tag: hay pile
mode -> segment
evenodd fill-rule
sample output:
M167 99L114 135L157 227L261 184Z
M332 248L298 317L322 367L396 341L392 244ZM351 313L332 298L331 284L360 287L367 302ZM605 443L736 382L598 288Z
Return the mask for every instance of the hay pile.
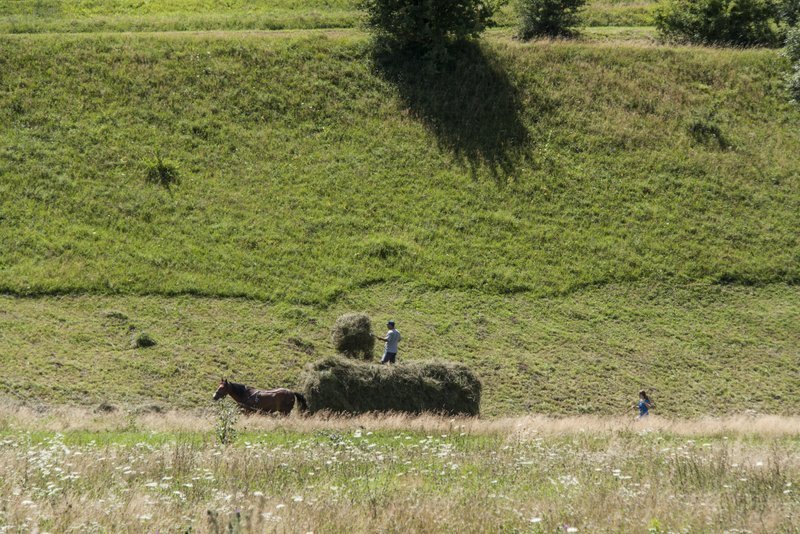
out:
M331 338L336 351L344 356L369 360L373 359L373 350L375 343L375 339L372 334L372 328L370 319L367 315L354 313L350 313L341 316L337 319L332 329Z
M412 362L395 365L382 365L355 362L339 357L330 357L308 365L301 382L311 412L323 410L356 414L373 411L394 411L415 413L428 412L475 415L479 414L482 384L476 375L463 364L446 362Z

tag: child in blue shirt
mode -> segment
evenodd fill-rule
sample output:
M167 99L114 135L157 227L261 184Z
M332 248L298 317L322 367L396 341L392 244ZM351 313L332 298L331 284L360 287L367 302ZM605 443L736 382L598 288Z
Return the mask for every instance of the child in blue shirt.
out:
M637 405L639 410L639 414L637 418L641 418L649 416L649 410L653 408L654 404L649 398L645 390L641 390L639 393L639 400Z

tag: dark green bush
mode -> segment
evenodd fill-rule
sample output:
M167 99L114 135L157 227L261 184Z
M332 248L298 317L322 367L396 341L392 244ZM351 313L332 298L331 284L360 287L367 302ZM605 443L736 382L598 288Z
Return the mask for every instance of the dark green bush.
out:
M144 332L140 332L138 333L134 333L132 337L131 343L134 348L147 348L156 345L155 341L148 333Z
M782 0L779 7L780 16L787 25L794 26L800 22L800 0Z
M791 97L795 102L800 103L800 27L796 27L788 32L786 43L786 54L793 63L792 71L789 76L789 89Z
M789 31L786 41L786 53L790 60L795 63L800 62L800 26Z
M335 348L338 353L348 357L361 358L367 360L372 359L375 340L372 334L372 328L370 318L363 314L359 314L352 313L340 316L336 321L331 332L331 338Z
M482 385L476 375L463 364L444 362L412 362L388 366L356 362L336 357L331 357L308 365L302 378L303 390L311 412L323 410L345 413L362 413L374 411L390 411L414 413L433 412L453 415L458 414L479 415Z
M464 40L476 37L488 27L493 26L492 17L499 4L491 0L361 0L359 5L367 14L366 25L379 39L385 45L395 48L410 48L428 52L442 50L451 42Z
M669 40L699 44L711 44L745 46L779 46L783 33L780 23L779 5L776 0L668 0L656 14L656 26L663 37Z
M520 39L527 40L535 37L546 36L553 37L570 35L573 28L580 23L580 12L586 4L586 0L518 0L516 7L520 20L520 27L517 35Z

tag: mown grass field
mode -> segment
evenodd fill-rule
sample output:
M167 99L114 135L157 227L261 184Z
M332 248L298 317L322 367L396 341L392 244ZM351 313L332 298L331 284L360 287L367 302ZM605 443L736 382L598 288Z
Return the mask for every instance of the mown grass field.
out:
M770 418L668 423L657 419L638 423L588 418L568 420L509 419L492 423L431 418L366 417L328 420L293 418L281 421L254 417L240 423L240 435L232 446L216 444L207 418L175 413L152 416L99 415L72 410L41 414L6 407L0 416L0 498L4 504L0 520L9 530L71 530L239 532L442 531L478 532L495 531L553 532L727 530L790 532L800 528L800 503L797 492L800 464L797 419Z
M352 310L368 312L377 322L396 316L404 337L399 360L437 358L468 363L483 381L482 415L491 416L528 413L634 415L631 407L640 388L654 388L658 414L675 417L747 412L798 414L798 365L800 294L795 287L774 285L759 289L721 286L700 286L678 289L639 284L610 286L577 292L566 297L488 296L466 291L424 292L385 286L356 291L329 307L261 303L235 299L139 297L0 298L0 373L4 394L18 400L72 404L198 408L207 406L221 374L239 382L262 387L298 387L303 365L333 352L328 332L338 314ZM158 345L134 350L132 337L147 331Z
M0 5L0 33L169 31L206 30L264 30L356 27L361 21L356 0L170 0L149 1L111 0L17 0ZM652 0L593 0L584 11L584 24L588 26L652 26L656 2ZM512 4L506 4L498 14L496 20L501 27L515 24Z
M590 33L580 41L517 43L505 29L458 53L453 65L433 76L374 59L366 36L351 28L336 31L3 35L0 59L0 258L1 389L34 401L129 404L157 403L188 408L202 405L219 374L264 387L296 384L304 363L331 352L327 331L338 313L367 310L378 323L393 316L406 336L401 359L446 358L471 363L485 383L484 413L625 414L637 389L655 387L661 413L686 416L747 411L789 414L797 411L798 318L800 111L786 102L783 86L784 59L775 51L660 46L627 29ZM146 13L122 3L69 3L49 12L49 21L81 16L161 16L171 10L215 15L213 5L150 3ZM156 157L176 167L178 182L166 188L145 179ZM133 351L130 337L144 329L156 338L156 348ZM5 7L4 16L24 16L25 2Z

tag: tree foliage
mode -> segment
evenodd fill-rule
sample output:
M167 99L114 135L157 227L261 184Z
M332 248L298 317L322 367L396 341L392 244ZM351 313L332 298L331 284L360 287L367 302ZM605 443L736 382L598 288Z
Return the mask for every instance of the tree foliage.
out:
M586 0L520 0L517 4L517 10L520 20L520 25L518 33L518 37L525 40L541 36L548 36L552 37L569 35L574 27L580 23L580 11L586 5Z
M796 27L789 31L786 42L786 54L793 63L792 70L789 77L789 90L792 98L795 102L800 103L800 27Z
M781 17L781 1L777 0L668 0L656 15L656 25L660 33L669 40L699 44L714 44L744 46L776 46L780 44L782 33L780 21ZM788 6L790 2L783 0Z
M796 26L800 20L800 0L782 0L779 5L779 10L780 16L785 23L790 26Z
M475 38L488 27L493 25L492 16L500 4L493 0L361 0L360 7L367 13L366 26L385 44L429 52L443 49L451 42Z

